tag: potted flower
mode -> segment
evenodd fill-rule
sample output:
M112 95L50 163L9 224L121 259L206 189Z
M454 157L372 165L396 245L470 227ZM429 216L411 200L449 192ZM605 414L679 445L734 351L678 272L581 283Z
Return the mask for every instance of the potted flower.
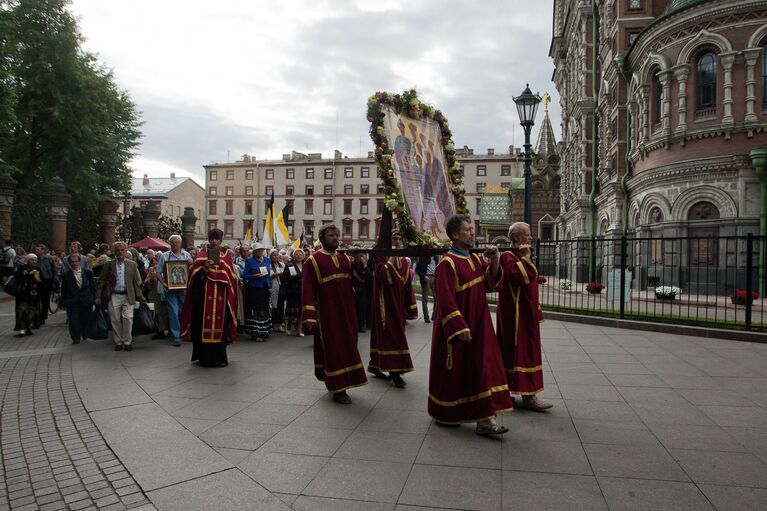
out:
M600 294L602 290L603 290L605 286L601 283L596 281L594 282L588 283L585 288L586 288L586 291L592 294Z
M572 288L573 284L571 280L567 279L564 279L560 280L559 285L560 289L564 291L568 291Z
M751 292L751 297L747 300L747 294L745 289L739 289L731 294L731 300L732 304L739 305L746 305L747 301L751 302L754 300L759 298L758 292L754 291Z
M681 288L674 286L660 286L655 289L655 293L656 299L661 300L674 300L676 296L681 294Z

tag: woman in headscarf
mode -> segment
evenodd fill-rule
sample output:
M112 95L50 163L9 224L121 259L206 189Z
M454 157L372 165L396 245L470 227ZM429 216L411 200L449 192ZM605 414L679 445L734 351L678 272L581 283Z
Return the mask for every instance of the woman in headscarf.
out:
M31 253L25 256L25 263L18 267L14 275L14 286L18 291L15 297L15 306L16 324L14 330L19 332L15 337L23 337L26 335L32 335L32 328L39 328L41 275L37 266L38 258L36 254Z

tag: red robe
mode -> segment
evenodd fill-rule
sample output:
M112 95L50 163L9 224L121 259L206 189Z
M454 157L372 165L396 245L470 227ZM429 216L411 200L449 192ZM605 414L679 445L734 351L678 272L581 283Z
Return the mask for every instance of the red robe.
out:
M529 259L523 259L509 251L501 255L501 266L503 270L503 277L497 286L499 293L497 308L497 332L509 387L512 393L522 395L535 395L544 389L543 381L540 329L539 323L543 321L543 315L539 302L539 285L537 268Z
M408 260L403 257L382 258L377 256L373 262L372 324L370 342L370 366L385 372L405 373L413 370L413 365L405 332L406 318L411 305L417 307L412 294L407 291L408 284L412 285Z
M221 343L227 308L231 314L227 332L229 342L235 342L237 337L237 291L238 281L230 255L221 255L220 262L207 271L204 294L205 302L203 307L202 330L202 343ZM187 292L181 315L181 337L187 341L192 341L192 293ZM189 271L188 284L192 283L195 276L204 269L207 259L207 252L204 248L198 254Z
M477 421L493 417L499 412L513 409L497 339L494 331L485 293L492 289L493 276L489 275L490 266L475 254L464 256L451 250L440 261L436 268L434 282L436 305L432 339L428 410L430 415L442 423L454 424ZM468 342L460 341L450 343L458 334L470 331L472 339Z
M323 250L317 250L305 261L302 281L301 300L302 308L301 325L314 323L314 351L315 375L320 381L324 381L329 392L335 393L366 384L367 380L357 345L358 338L354 292L352 287L364 284L364 279L352 266L352 258L345 254L336 253L331 254Z

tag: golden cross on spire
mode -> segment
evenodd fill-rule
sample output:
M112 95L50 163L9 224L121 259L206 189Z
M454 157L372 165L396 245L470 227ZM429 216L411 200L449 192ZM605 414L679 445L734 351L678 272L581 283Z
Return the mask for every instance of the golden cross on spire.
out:
M546 92L545 92L542 98L542 101L544 109L544 116L548 117L548 106L551 100L551 99L550 95Z

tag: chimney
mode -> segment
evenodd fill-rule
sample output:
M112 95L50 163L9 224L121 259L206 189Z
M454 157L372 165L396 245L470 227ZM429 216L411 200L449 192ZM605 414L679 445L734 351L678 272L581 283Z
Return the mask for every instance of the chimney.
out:
M334 155L334 159L342 159L342 152L338 150L335 150Z
M148 174L144 174L143 178L143 182L142 184L144 188L149 188L150 186L150 182L148 176Z
M175 172L171 172L170 175L170 179L174 181L175 181L176 177Z
M494 155L494 148L488 148L487 151L487 155Z

